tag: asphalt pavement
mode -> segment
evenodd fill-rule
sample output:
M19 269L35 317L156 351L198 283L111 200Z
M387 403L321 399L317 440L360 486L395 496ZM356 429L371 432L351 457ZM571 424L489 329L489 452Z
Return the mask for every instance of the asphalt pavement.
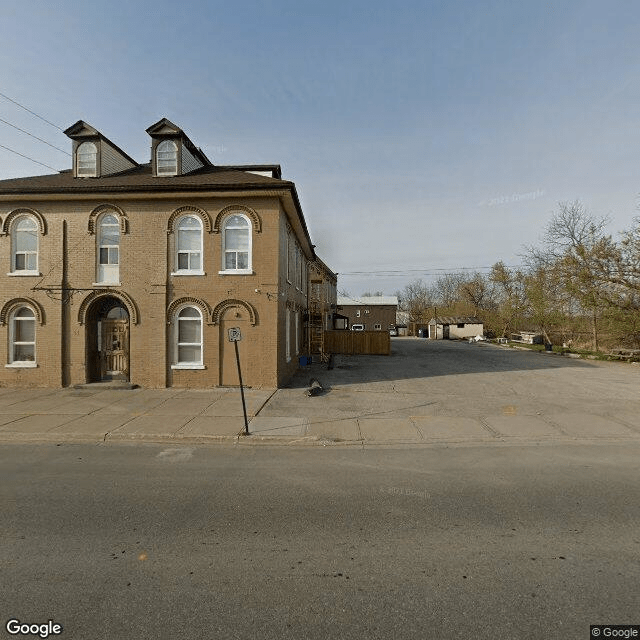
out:
M302 367L287 389L245 389L249 434L244 436L245 426L239 389L117 389L101 384L65 389L0 389L0 442L105 442L214 443L238 446L262 444L332 446L499 445L552 442L640 442L640 367L632 364L578 360L552 354L523 351L486 343L432 341L416 338L393 338L391 356L335 356L331 369L320 363ZM314 378L324 387L319 395L309 396L306 391Z
M291 639L382 640L588 640L590 624L640 624L638 600L638 552L640 548L640 475L638 442L594 445L580 442L550 446L378 447L219 447L115 443L94 445L39 443L0 445L0 571L0 638L18 638L4 630L11 618L28 624L52 622L64 627L59 640Z

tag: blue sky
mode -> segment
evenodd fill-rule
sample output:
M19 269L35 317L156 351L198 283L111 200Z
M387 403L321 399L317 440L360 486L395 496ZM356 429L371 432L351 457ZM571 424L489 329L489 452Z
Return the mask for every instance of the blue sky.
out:
M558 1L553 3L482 0L404 2L397 6L374 1L306 3L281 0L242 3L114 1L104 4L61 1L54 3L25 0L0 10L3 53L0 69L0 91L64 129L79 119L88 121L140 162L148 161L150 141L144 130L163 115L182 127L216 164L280 163L285 178L295 181L317 253L341 275L338 286L354 295L376 289L390 295L426 270L489 266L499 260L518 265L523 244L536 243L559 201L581 200L595 215L610 215L612 234L630 226L640 201L640 4L632 1ZM0 143L58 169L68 168L71 158L0 122ZM0 97L0 117L68 151L71 142L58 130ZM0 178L49 173L48 169L0 148ZM385 270L398 272L392 277L373 273Z

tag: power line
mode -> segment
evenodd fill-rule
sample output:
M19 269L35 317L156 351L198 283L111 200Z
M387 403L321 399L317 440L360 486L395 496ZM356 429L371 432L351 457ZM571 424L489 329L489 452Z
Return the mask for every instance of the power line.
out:
M373 270L349 272L339 272L339 276L350 276L369 275L386 276L391 277L408 275L412 273L421 273L425 275L436 275L439 273L454 273L464 271L485 271L494 268L490 266L488 267L464 267L442 268L407 269L405 270L381 270L377 271ZM504 265L508 268L518 268L523 265Z
M72 156L68 152L36 136L5 120L0 117L0 122L4 123L41 142L69 156Z
M0 92L0 96L11 102L40 119L57 129L63 132L65 131L62 128L46 119L15 100L1 93Z
M57 169L46 164L29 157L12 149L1 144L0 143L0 147L9 151L15 154L32 161L33 162L39 164L55 171L59 171Z

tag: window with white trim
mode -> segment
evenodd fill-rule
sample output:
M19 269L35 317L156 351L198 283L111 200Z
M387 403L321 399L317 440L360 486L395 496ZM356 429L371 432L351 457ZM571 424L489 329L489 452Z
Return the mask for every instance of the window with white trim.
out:
M84 142L77 147L76 154L76 175L79 177L97 177L97 146L91 142Z
M177 166L177 153L178 151L176 143L170 140L166 140L159 143L156 149L156 172L158 176L162 175L173 176L177 174L178 167Z
M202 368L203 362L202 321L202 313L197 307L191 306L185 306L177 313L175 323L175 333L174 368Z
M222 238L222 272L229 273L251 273L252 265L252 251L251 224L247 216L240 214L233 214L225 219L223 227Z
M176 229L176 274L203 274L203 226L200 218L193 215L180 217Z
M120 234L120 222L117 216L108 212L99 219L97 239L97 283L106 284L119 284L119 256Z
M289 308L287 308L285 317L286 317L285 333L286 361L289 362L291 361L291 313Z
M9 365L18 367L22 366L26 367L35 366L36 361L35 344L35 315L32 309L28 307L19 307L11 313L9 324Z
M13 221L12 227L12 259L11 270L14 273L27 274L38 274L38 225L35 219L30 216L22 216Z
M288 231L287 236L287 281L292 284L293 276L293 264L294 260L293 253L294 250L292 236Z

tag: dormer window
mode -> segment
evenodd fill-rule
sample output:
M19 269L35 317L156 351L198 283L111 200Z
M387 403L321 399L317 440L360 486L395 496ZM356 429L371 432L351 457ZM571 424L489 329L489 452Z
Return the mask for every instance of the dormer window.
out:
M156 152L157 153L156 160L157 175L163 175L172 176L177 175L178 170L177 166L178 162L177 151L178 151L176 143L170 140L166 140L158 144Z
M96 177L97 173L97 146L91 142L84 142L77 147L77 177Z

